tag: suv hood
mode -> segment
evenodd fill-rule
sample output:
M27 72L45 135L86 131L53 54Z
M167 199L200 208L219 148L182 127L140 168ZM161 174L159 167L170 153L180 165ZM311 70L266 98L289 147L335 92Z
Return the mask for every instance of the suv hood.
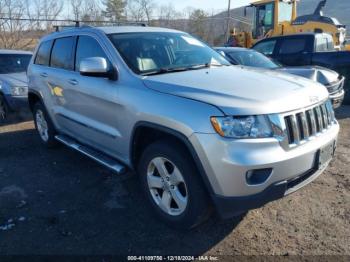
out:
M26 87L27 87L27 77L26 72L22 72L23 73L0 74L0 81L1 81L5 82L11 86Z
M308 78L309 79L320 83L324 85L328 85L335 82L339 81L339 74L336 72L332 70L323 67L315 66L306 66L304 67L286 67L278 68L279 71L296 75Z
M327 99L328 95L327 89L323 86L317 83L304 78L287 74L272 70L257 70L253 68L246 68L234 66L229 66L225 67L215 67L199 70L148 76L143 78L144 84L151 89L161 92L200 101L217 106L227 115L249 115L279 113L286 112L306 107L323 100Z

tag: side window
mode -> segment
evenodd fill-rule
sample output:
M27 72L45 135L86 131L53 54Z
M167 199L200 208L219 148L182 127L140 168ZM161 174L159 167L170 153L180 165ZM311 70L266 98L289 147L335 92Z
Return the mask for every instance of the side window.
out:
M74 45L75 41L73 37L66 37L64 38L59 38L55 40L54 45L52 50L50 66L52 67L64 69L69 70L73 70L74 62L73 55Z
M306 46L306 39L286 39L282 41L282 42L279 53L282 54L296 54L300 53L304 51Z
M272 55L275 47L276 45L276 40L271 40L273 41L265 41L256 45L254 48L254 50L255 50L266 55Z
M98 42L93 38L89 36L79 36L78 41L76 52L76 56L75 69L77 71L79 71L81 61L86 58L93 57L102 57L106 59L109 64L108 60L109 61L107 56Z
M52 45L52 41L48 41L41 43L41 44L37 52L37 53L34 64L41 65L47 66L49 65L50 55L50 53Z
M319 52L323 52L328 51L328 49L327 38L323 37L317 37L316 40L316 50L314 51Z
M315 51L317 52L321 52L334 51L334 45L333 40L331 36L320 35L315 38L316 41L315 46Z

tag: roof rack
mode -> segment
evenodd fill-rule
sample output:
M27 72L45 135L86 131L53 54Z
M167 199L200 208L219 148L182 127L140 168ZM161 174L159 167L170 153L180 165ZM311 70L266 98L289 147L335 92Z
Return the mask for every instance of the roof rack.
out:
M100 23L105 25L101 25L101 27L106 26L122 26L129 25L138 26L147 27L147 24L143 22L127 21L86 21L68 20L64 20L64 21L69 22L73 22L74 24L75 25L61 26L57 26L59 25L54 26L55 31L57 32L75 28L79 28L94 27L87 24L91 23L96 24ZM58 21L62 21L63 20L60 20Z

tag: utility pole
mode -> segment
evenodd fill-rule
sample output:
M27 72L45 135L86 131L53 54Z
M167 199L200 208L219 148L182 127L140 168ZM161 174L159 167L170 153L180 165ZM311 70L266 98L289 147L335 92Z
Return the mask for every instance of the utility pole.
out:
M228 6L227 17L227 21L226 36L226 40L227 42L230 36L230 16L231 4L231 0L228 0Z

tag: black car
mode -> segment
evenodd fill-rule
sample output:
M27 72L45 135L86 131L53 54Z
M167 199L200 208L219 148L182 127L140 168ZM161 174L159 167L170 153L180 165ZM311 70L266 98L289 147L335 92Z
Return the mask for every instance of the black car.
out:
M344 91L343 87L345 78L334 71L323 67L317 66L308 66L288 67L284 67L279 63L254 50L250 49L234 47L217 47L216 50L222 53L231 64L275 70L304 77L320 83L324 85L328 90L334 107L336 108L340 106L344 98Z
M289 35L267 38L256 43L252 48L257 51L262 53L276 60L282 64L288 66L304 66L315 65L325 67L333 70L346 77L347 78L344 85L345 93L345 98L344 103L350 104L350 92L346 92L350 89L350 51L339 51L335 50L332 36L325 33L301 33L299 34Z

